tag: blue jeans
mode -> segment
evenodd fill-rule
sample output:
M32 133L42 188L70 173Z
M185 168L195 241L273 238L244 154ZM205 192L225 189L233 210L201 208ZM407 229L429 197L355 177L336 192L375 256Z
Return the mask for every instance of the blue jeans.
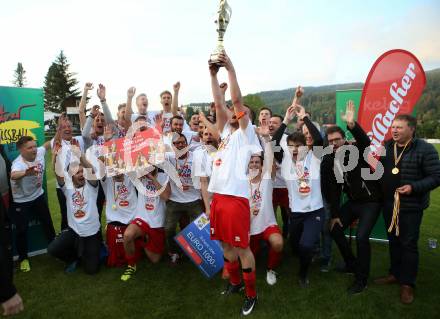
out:
M306 277L313 257L315 243L319 241L320 235L325 219L325 209L322 208L314 211L303 213L299 213L291 212L289 219L289 230L292 249L299 254L300 262L300 271L299 273L300 277Z
M327 205L327 203L324 203L325 213L325 219L323 225L323 227L321 233L321 244L320 255L322 263L329 264L332 256L332 238L330 232L329 224L331 219L331 215L330 210Z

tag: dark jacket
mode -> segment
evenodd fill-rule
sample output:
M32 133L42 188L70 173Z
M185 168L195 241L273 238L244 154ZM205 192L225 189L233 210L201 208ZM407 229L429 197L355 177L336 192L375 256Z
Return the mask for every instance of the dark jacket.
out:
M440 163L438 153L434 146L421 139L415 138L404 152L400 161L400 186L407 185L412 185L412 193L409 195L400 195L400 210L408 209L423 210L429 206L429 201L430 191L440 186ZM385 146L386 154L380 159L383 164L385 157L394 157L394 141L386 141ZM380 182L384 184L388 182L383 177Z
M11 238L10 225L7 219L7 211L2 199L0 197L0 303L5 302L16 294L16 290L13 284L13 264L11 246ZM5 156L4 158L8 169L8 174L10 174L10 163ZM0 156L4 156L3 150L0 148Z
M360 202L376 202L381 200L381 191L378 181L370 180L364 180L362 177L362 169L366 169L370 170L370 165L364 160L364 150L370 146L370 139L356 122L353 129L349 129L356 141L353 145L359 150L359 159L357 165L351 170L343 173L343 183L338 183L334 169L335 153L325 155L321 164L321 187L324 198L329 205L332 218L338 218L341 204L341 196L343 192L348 196L349 200ZM349 160L349 153L347 150L344 157L344 165L347 165ZM349 145L347 142L345 145Z

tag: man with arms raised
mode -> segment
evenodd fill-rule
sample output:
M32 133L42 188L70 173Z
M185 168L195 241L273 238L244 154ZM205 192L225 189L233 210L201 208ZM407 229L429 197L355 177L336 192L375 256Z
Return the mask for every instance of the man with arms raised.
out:
M173 140L174 152L166 153L166 159L176 171L177 176L172 177L170 182L171 188L171 193L166 205L166 217L165 228L167 237L170 260L173 264L177 263L180 257L178 253L178 248L174 238L176 234L176 226L180 219L185 218L192 222L196 217L202 213L201 198L200 190L194 188L193 182L194 168L194 159L193 152L188 150L186 138L182 133L174 133Z
M249 182L246 176L247 167L252 153L262 152L257 136L248 116L249 110L244 106L234 67L228 56L224 52L219 58L221 63L228 72L234 114L231 118L226 106L217 78L219 66L215 64L210 64L211 83L216 110L217 125L222 136L222 140L219 149L214 158L212 174L208 190L213 194L210 213L211 227L211 238L222 242L224 250L225 266L230 276L229 285L224 293L227 294L240 291L242 287L238 258L240 258L246 291L246 297L242 310L242 315L248 315L252 312L257 300L256 288L255 259L250 249L249 242L250 231Z
M100 265L100 253L101 241L99 216L97 208L98 182L91 172L93 172L91 164L81 155L79 164L74 162L69 165L68 171L73 173L76 169L76 171L72 177L72 185L66 185L64 177L58 175L60 162L55 157L54 169L57 180L65 195L66 199L67 210L68 228L64 229L48 246L48 253L66 263L65 272L71 272L76 269L77 261L81 260L81 265L87 274L95 274L99 271ZM87 168L89 172L83 170Z

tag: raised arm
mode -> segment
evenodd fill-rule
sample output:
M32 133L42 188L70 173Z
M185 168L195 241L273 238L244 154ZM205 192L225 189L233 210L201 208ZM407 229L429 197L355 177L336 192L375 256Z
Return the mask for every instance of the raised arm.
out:
M87 82L84 87L83 92L79 105L79 109L80 129L82 130L84 128L86 120L86 108L88 92L89 91L93 89L93 85L91 82Z
M97 96L99 97L103 110L105 120L107 124L115 124L111 113L107 103L106 102L106 89L104 85L103 84L99 84L99 86L97 90Z
M346 112L341 117L347 124L347 128L352 134L356 141L359 151L363 153L366 148L370 146L371 142L369 138L365 132L355 120L355 107L353 101L349 100L346 106Z
M250 122L247 108L243 105L243 101L234 66L233 66L232 62L225 52L221 53L218 58L225 67L228 72L229 83L230 87L231 99L234 109L236 115L241 129L246 129Z
M85 154L81 154L80 161L80 162L84 168L85 169L90 169L92 174L90 177L88 174L86 174L84 175L91 186L97 187L99 182L98 181L95 174L93 165L86 159Z
M216 120L217 118L216 124L219 131L222 132L224 127L228 121L228 117L227 112L224 96L222 92L218 81L217 74L219 70L219 65L210 63L209 67L211 79L211 85L214 102L215 106L216 114Z
M203 112L199 112L199 120L204 124L208 131L212 134L214 139L218 140L220 138L220 134L218 128L217 130L217 126L209 121L208 120Z
M276 132L274 134L272 137L272 142L275 142L274 156L276 160L280 163L281 163L284 155L284 153L280 146L280 143L288 124L291 122L295 115L295 107L291 106L286 110L286 113L283 122Z
M127 92L127 100L125 112L125 121L131 125L131 118L133 113L132 106L132 101L136 91L136 88L134 87L130 87Z
M58 183L61 187L64 186L65 183L64 174L62 176L57 173L60 172L64 172L62 161L57 161L58 151L55 151L53 158L52 167L56 178Z
M312 122L308 115L306 113L304 107L298 104L296 104L296 113L298 118L304 121L304 123L309 131L312 137L313 141L313 146L323 146L323 139L319 131L316 127Z
M174 116L178 115L178 98L180 87L180 82L176 82L173 86L174 95L172 100L171 111L173 115Z

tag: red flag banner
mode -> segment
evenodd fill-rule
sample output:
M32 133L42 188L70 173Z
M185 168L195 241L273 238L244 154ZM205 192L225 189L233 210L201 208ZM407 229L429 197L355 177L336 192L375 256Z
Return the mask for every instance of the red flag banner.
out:
M104 144L104 153L106 172L108 177L120 174L123 174L140 169L144 169L150 166L163 162L164 160L165 147L162 140L159 132L152 128L150 128L144 131L134 133L132 137L127 136L122 138L111 140Z
M371 140L372 156L377 157L376 151L386 139L390 138L390 128L395 117L399 114L411 114L415 105L420 97L426 84L426 78L425 73L418 59L411 53L407 51L399 49L395 49L387 52L380 56L374 64L368 75L362 94L358 115L358 122L367 133Z

